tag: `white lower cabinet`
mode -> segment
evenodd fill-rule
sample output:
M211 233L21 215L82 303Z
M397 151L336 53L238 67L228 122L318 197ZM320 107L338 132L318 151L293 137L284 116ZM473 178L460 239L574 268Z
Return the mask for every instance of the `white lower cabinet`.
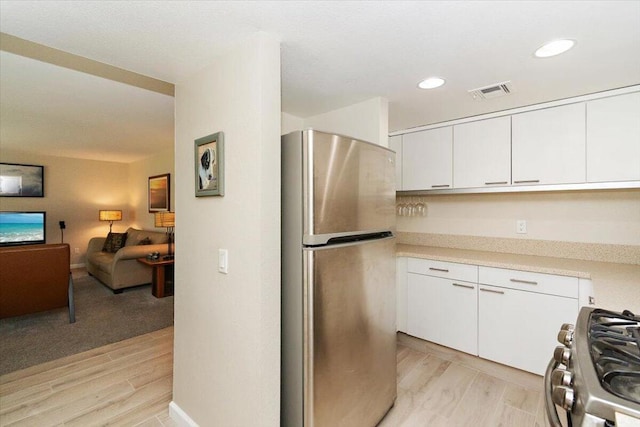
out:
M556 338L561 325L565 323L575 323L579 309L579 278L480 266L479 271L479 302L478 306L479 318L479 356L491 360L538 374L543 375L557 342Z
M409 259L407 285L407 325L406 332L410 335L430 341L465 352L477 355L477 267L451 263L436 263L432 261ZM456 267L460 266L470 269L470 276L465 270L459 276L474 282L430 275L414 272L424 270L425 264L432 274L446 276L457 272Z
M562 323L575 323L581 303L592 294L591 281L571 277L412 258L406 258L406 278L403 282L407 293L400 298L406 298L406 332L410 335L527 371L543 375L555 347L557 334Z
M480 357L541 375L543 374L557 344L556 338L561 325L565 323L575 323L578 311L578 303L576 299L484 285L479 285L479 297L478 306L479 320L478 337Z

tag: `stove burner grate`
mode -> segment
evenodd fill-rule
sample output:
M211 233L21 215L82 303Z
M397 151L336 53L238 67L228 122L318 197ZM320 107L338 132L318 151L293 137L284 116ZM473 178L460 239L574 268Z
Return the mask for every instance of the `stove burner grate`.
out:
M633 402L640 403L640 371L608 371L602 378L602 384L605 389L619 397Z
M636 403L640 403L640 318L627 310L621 314L609 311L596 309L591 314L589 333L589 339L591 350L591 357L602 386L607 391L623 399Z

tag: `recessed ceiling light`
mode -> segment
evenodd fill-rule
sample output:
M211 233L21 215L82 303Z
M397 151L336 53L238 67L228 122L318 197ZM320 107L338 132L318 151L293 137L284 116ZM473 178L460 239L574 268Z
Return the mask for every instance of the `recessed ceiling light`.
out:
M421 81L418 85L418 87L422 89L433 89L441 86L444 85L445 81L444 79L437 77L431 77Z
M575 44L575 40L565 39L561 40L557 40L547 43L535 51L535 56L537 57L544 58L554 56L565 52L572 48Z

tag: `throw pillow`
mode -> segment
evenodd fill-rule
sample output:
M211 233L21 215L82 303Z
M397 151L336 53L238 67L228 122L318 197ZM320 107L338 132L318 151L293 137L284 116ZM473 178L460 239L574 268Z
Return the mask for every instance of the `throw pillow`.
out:
M103 252L114 253L124 246L127 238L127 233L114 233L110 232L107 237L103 246L102 250Z
M152 243L151 239L149 237L145 237L145 238L139 241L138 244L139 245L151 245Z

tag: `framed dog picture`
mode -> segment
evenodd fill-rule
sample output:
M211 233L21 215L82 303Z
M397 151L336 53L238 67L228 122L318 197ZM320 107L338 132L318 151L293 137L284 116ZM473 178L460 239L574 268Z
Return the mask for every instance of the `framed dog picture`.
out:
M224 196L224 136L223 132L218 132L195 140L195 197L210 196Z
M150 213L166 211L170 211L170 173L149 177L148 186L148 209Z

